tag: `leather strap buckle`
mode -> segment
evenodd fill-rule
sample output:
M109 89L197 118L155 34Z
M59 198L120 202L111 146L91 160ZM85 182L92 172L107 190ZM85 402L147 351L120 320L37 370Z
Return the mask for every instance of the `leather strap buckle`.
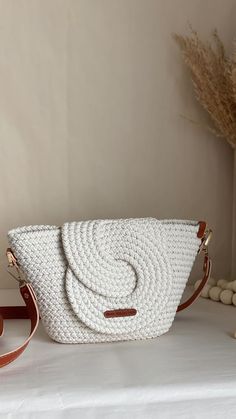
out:
M7 269L7 271L12 278L16 280L19 284L20 287L22 287L26 284L26 280L23 278L16 258L11 248L8 248L6 252L6 254L8 261L8 268L14 268L16 271L16 275L11 272L10 269Z
M207 256L208 254L208 246L211 240L213 234L211 229L206 229L206 230L202 238L202 241L199 248L198 253L198 254L202 252L203 251Z

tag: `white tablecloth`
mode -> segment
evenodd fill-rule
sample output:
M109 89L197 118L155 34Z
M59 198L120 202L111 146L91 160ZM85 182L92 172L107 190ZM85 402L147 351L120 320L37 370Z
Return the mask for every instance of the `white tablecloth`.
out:
M236 418L236 341L230 334L236 327L236 307L227 306L200 298L191 308L177 315L170 332L159 338L152 340L133 342L81 345L62 345L49 340L41 325L31 344L23 355L14 363L0 370L0 418L47 418L85 419L90 418L114 419L191 418L221 419ZM14 321L6 321L7 330L1 341L1 353L21 343L29 325L27 321L22 320ZM14 304L17 297L14 291L0 290L0 305Z

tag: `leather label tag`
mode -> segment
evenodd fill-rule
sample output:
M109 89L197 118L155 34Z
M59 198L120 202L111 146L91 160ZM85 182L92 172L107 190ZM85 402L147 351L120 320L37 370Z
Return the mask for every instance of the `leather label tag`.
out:
M133 308L128 308L130 309L123 309L109 310L104 312L104 317L108 318L119 317L125 317L132 316L136 315L137 311L137 310Z
M206 222L202 221L199 221L199 229L197 235L198 238L203 238L204 234L206 230Z

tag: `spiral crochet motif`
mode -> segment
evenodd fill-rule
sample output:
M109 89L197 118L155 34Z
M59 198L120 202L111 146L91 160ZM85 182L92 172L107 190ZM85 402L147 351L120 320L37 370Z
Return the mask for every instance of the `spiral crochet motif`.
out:
M144 327L155 320L168 302L173 275L166 251L160 222L154 219L142 219L136 220L89 221L65 224L62 229L62 238L64 249L69 265L66 276L66 288L68 297L74 311L87 326L99 332L117 334L134 331ZM137 311L136 317L128 317L108 319L104 317L104 311L109 310L134 307Z

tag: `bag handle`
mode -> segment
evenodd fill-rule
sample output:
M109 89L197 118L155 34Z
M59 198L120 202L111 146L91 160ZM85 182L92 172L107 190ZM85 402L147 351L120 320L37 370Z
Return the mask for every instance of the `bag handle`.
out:
M25 350L37 329L39 321L39 311L35 295L32 286L21 279L19 268L17 264L17 261L11 249L7 249L7 254L9 262L9 266L13 266L17 269L18 277L16 277L11 273L10 273L19 283L20 292L26 306L25 307L17 306L0 307L0 336L3 336L4 328L3 319L31 319L31 327L29 336L22 345L7 353L0 356L0 368L5 366L17 359ZM211 230L206 231L206 222L199 222L198 238L201 238L202 240L198 253L204 252L205 253L203 269L204 275L198 287L192 295L183 303L178 306L177 311L178 312L190 306L200 295L203 288L206 284L210 276L212 264L208 254L208 244L211 237Z
M181 311L193 304L200 295L202 290L206 284L210 276L212 267L212 262L209 256L208 251L208 246L212 236L212 231L211 229L207 229L207 225L204 221L200 221L199 224L199 229L197 235L197 237L201 239L201 243L198 252L199 255L202 251L205 254L203 266L203 271L204 275L199 285L192 295L183 303L180 304L177 309L177 312Z
M203 266L204 275L199 285L192 295L184 302L179 305L177 309L177 312L181 311L185 309L194 303L196 299L200 296L202 290L206 284L210 276L212 266L212 262L208 255L206 255L204 259L204 268Z

